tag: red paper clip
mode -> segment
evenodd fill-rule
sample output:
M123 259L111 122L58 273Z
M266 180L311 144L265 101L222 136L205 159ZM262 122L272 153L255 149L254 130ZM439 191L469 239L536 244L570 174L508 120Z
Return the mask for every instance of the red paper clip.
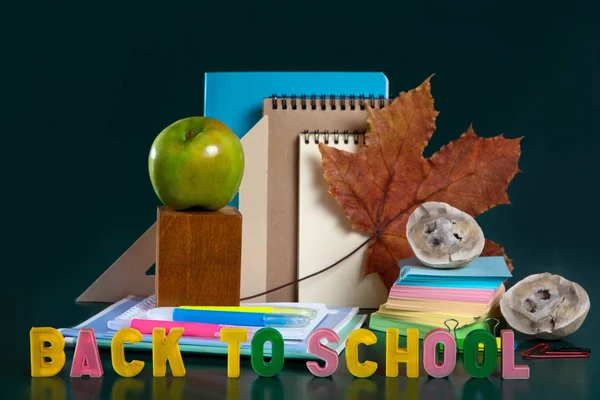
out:
M569 347L559 348L548 351L549 344L541 343L529 349L522 352L522 357L525 359L557 359L564 358L562 359L581 358L589 358L591 353L591 349L573 348ZM531 354L537 349L539 349L539 354Z

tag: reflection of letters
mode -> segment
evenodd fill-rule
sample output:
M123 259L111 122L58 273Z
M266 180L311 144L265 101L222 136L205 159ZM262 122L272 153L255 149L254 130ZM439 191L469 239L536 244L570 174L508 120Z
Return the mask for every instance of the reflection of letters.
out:
M103 378L87 379L83 379L78 377L70 378L70 383L72 395L73 400L81 400L93 398L100 398L102 386Z
M511 400L515 399L516 392L523 392L528 393L530 389L528 380L501 380L501 388L502 400Z
M306 397L312 399L317 397L322 398L336 399L340 397L338 387L336 383L333 379L330 378L326 379L314 378L309 380L306 386Z
M488 379L484 379L472 378L465 383L463 387L462 394L462 399L465 400L478 399L495 400L499 399L499 395L493 385Z
M34 400L42 399L59 400L66 400L66 387L64 382L61 378L55 377L47 378L31 378L31 399Z
M429 378L424 384L422 388L423 395L422 397L426 399L451 400L455 399L453 387L450 381L444 378Z
M274 400L277 399L277 400L284 399L284 389L282 384L280 380L276 377L268 378L260 377L254 380L252 384L251 395L251 400L261 400L266 398Z
M239 394L240 380L238 379L228 379L227 382L227 394L226 396L227 400L235 400L239 399Z
M419 383L417 379L407 379L399 380L396 378L385 378L385 399L388 400L404 399L409 400L418 400L419 396L419 392L418 387ZM402 392L399 387L399 382L405 382L405 387Z
M124 400L128 398L128 394L142 394L144 391L144 383L141 379L127 378L120 378L113 384L111 396L111 400Z
M346 392L346 399L349 400L357 399L362 399L367 397L371 398L377 396L377 385L374 381L367 379L355 378L348 386Z
M165 377L161 378L153 378L153 394L152 398L159 400L165 399L172 400L178 400L183 399L183 395L185 383L185 378L174 378L168 379ZM169 384L167 384L167 380L170 380Z

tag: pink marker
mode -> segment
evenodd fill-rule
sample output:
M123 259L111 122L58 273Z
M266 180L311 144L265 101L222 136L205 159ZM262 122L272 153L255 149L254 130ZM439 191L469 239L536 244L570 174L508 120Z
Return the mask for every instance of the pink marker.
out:
M108 324L109 329L118 330L128 327L138 330L141 334L152 334L153 328L165 328L167 335L172 328L183 328L184 330L183 336L187 336L209 338L214 338L219 337L220 330L222 327L221 325L189 322L180 322L142 319L122 320L111 320Z

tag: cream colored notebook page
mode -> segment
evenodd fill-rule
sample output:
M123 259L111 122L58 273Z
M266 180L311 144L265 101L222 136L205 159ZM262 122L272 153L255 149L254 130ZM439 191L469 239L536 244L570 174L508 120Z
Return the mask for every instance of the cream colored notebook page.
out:
M350 152L356 152L359 145L364 142L364 134L351 132L326 133L318 132L300 133L299 148L298 259L298 276L304 277L323 269L343 258L367 240L369 235L352 228L351 224L332 195L328 194L328 186L322 174L322 158L318 148L318 142L324 142L330 146ZM299 302L319 302L334 307L349 307L378 308L386 302L389 293L377 274L371 274L363 278L363 267L367 244L358 251L332 269L299 283L298 292Z

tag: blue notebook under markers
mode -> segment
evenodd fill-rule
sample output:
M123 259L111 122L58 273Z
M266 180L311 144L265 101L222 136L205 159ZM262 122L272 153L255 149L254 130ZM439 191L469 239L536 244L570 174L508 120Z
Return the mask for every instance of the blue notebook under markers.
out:
M397 284L402 285L473 289L490 289L495 290L507 279L512 277L505 260L504 257L479 257L465 266L454 269L439 269L423 266L413 259L400 261L400 267L401 271Z
M72 328L63 328L59 330L65 338L65 345L70 346L75 346L80 328L93 328L95 334L98 347L103 348L110 348L111 341L116 332L108 328L108 322L125 314L147 302L148 298L130 296L114 304L82 323ZM333 329L339 336L341 340L337 343L327 343L328 347L340 354L345 347L345 341L351 332L361 327L366 319L366 315L360 315L357 308L328 308L325 316L314 329L323 328ZM227 354L227 342L221 342L219 338L203 338L182 336L178 342L181 353L214 354ZM284 358L299 359L318 359L307 351L308 342L307 338L300 340L284 340ZM150 351L152 344L151 335L143 335L142 341L134 344L125 344L125 348L130 349ZM250 340L240 345L240 352L242 356L250 356ZM265 355L270 357L271 347L268 341L265 345Z
M272 96L313 95L347 95L383 96L387 99L389 92L389 85L387 77L382 72L211 72L205 74L204 116L218 119L224 123L241 138L261 119L263 99ZM230 202L230 206L239 207L239 199L237 193L235 198Z

